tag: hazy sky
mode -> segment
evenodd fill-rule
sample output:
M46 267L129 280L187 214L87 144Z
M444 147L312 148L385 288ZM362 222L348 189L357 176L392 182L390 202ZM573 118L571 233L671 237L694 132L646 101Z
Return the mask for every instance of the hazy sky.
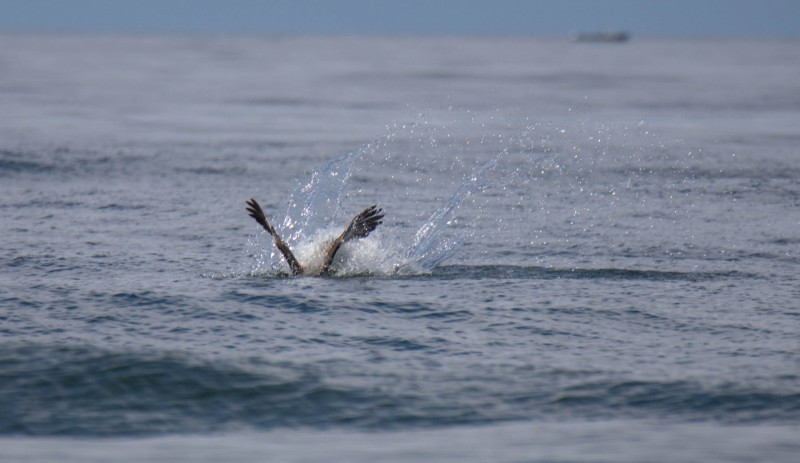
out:
M486 35L564 36L573 31L625 30L636 36L707 37L800 37L800 0L449 0L0 0L0 32L74 32L284 34Z

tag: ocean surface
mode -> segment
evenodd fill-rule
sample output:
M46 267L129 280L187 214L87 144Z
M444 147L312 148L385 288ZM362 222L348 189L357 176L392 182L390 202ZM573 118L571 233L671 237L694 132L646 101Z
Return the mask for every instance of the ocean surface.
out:
M192 37L1 35L0 48L0 462L178 461L277 462L794 462L800 452L800 41L639 40L621 44L571 43L567 40L438 38ZM382 225L368 237L342 246L329 277L293 277L269 237L244 211L248 198L256 198L302 262L309 262L361 209L377 203L386 214Z

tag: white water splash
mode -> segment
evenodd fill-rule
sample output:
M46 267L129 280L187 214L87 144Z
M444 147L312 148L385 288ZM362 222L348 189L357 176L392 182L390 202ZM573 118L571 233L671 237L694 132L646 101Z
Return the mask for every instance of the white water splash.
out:
M429 273L468 246L471 253L463 255L464 261L487 262L488 257L543 264L556 258L573 259L572 249L590 249L596 259L606 255L608 249L626 249L632 241L627 234L606 233L598 241L595 229L614 230L634 211L647 211L655 199L644 200L641 186L650 172L641 167L647 163L666 173L673 165L679 175L684 158L671 157L638 128L597 128L577 121L566 126L544 123L506 128L480 121L456 123L449 127L423 122L387 127L389 134L321 166L290 196L286 217L277 228L306 266L316 265L328 241L341 232L353 215L372 203L386 208L386 220L371 236L342 246L333 265L336 275L374 274L383 275ZM258 260L250 273L284 274L288 267L270 239L261 238L249 250ZM675 216L682 215L680 197L690 191L684 178L680 184L664 185L657 199L669 202ZM642 233L652 233L653 226Z
M408 243L393 237L391 233L381 233L385 229L393 226L390 219L368 237L342 245L332 266L336 276L409 274L426 273L455 254L463 244L464 238L460 236L446 237L442 233L450 224L454 211L472 194L485 190L493 184L485 178L485 173L496 165L496 158L478 166L465 178L456 190L419 228ZM297 257L312 274L322 266L326 245L337 236L350 217L342 217L342 201L357 159L370 153L366 146L342 155L311 174L311 178L290 195L286 216L280 223L278 232L293 249ZM257 258L250 274L282 274L286 272L286 262L269 239L251 243L261 249L253 254Z
M333 160L319 170L312 173L310 180L290 196L286 216L277 230L289 245L297 244L305 236L311 236L322 230L333 226L336 217L340 211L343 192L349 181L353 167L353 163L361 152L357 150L345 154Z
M485 189L491 185L482 175L496 165L496 159L492 159L476 168L464 181L446 203L436 210L424 224L419 228L405 253L407 262L399 268L405 270L430 271L437 265L455 254L463 244L463 237L448 239L442 238L441 232L448 224L455 210L469 195Z

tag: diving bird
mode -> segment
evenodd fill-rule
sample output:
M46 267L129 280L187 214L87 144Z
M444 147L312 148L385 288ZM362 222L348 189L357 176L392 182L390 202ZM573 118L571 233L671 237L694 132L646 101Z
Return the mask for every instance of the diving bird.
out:
M349 241L366 237L380 225L384 216L382 209L373 204L355 216L339 236L327 244L324 255L325 259L320 272L322 274L328 274L334 257L341 246ZM282 254L288 263L293 275L303 275L308 271L297 259L288 245L282 240L268 220L262 209L256 200L252 198L246 202L247 206L246 210L273 238L276 246Z

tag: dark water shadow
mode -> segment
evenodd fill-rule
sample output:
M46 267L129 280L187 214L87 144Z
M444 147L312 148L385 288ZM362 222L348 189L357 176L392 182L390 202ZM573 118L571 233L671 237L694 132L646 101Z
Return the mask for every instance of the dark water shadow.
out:
M451 265L437 268L425 277L435 279L450 280L513 279L517 280L568 279L643 280L648 281L702 281L749 278L754 278L755 275L736 271L702 272L665 271L616 268L559 268L532 266L495 265Z

